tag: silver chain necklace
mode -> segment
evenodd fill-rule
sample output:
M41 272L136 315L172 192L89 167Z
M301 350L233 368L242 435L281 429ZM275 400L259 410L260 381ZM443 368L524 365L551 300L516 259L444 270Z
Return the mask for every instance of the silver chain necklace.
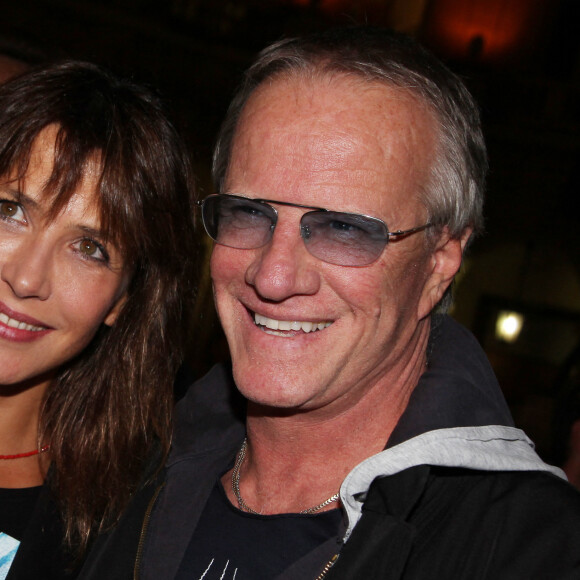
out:
M232 474L232 489L237 500L240 510L248 512L257 515L261 515L260 513L254 510L246 504L241 495L239 484L240 480L240 469L246 456L247 448L247 439L244 440L238 453ZM300 511L299 514L310 514L315 513L339 499L339 494L337 493L321 503L313 507Z

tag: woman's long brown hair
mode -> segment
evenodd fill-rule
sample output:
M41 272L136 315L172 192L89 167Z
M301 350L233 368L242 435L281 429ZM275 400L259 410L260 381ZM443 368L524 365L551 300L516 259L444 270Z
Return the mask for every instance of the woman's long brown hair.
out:
M196 253L193 237L192 180L185 149L154 93L91 64L69 61L38 68L0 87L0 176L17 175L24 178L35 138L49 126L58 128L53 172L45 188L55 216L75 192L87 168L97 159L101 172L97 193L103 232L121 250L130 280L125 304L112 328L102 326L88 348L62 369L49 388L41 414L39 439L50 443L52 463L49 481L62 510L66 541L78 556L85 550L93 534L114 525L141 480L145 463L158 443L162 449L156 468L160 468L169 449L174 377L183 355L194 292Z

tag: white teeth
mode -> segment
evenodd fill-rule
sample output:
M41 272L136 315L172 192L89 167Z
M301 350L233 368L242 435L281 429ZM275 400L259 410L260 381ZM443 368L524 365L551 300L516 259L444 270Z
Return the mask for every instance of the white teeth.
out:
M9 327L30 331L40 331L44 329L43 327L37 326L32 325L24 322L13 319L9 317L4 313L0 313L0 322Z
M259 326L263 326L270 330L279 331L302 331L306 333L313 331L325 329L333 323L329 322L291 321L284 321L272 319L256 313L254 315L255 324Z

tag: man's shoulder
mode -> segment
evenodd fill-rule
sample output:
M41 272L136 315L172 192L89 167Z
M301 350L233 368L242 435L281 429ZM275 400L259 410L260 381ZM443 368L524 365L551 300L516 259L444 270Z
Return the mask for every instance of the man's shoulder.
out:
M415 522L426 527L417 544L417 549L428 549L425 544L438 534L441 538L441 549L450 551L462 544L464 552L456 564L467 568L484 563L490 570L489 577L565 577L571 570L580 575L580 493L565 481L548 472L532 471L510 471L486 472L456 469L434 468L430 474L433 493L427 492L423 508L427 513L438 502L437 514L417 515ZM470 547L475 544L479 546L479 554Z
M533 517L556 516L559 522L563 521L559 511L565 508L566 516L571 516L577 526L580 516L580 492L568 483L551 473L544 471L484 471L456 468L432 467L430 476L434 494L441 496L450 495L449 502L460 503L467 499L473 510L478 504L487 511L491 509L503 513L506 518L511 517L529 521Z
M353 577L353 570L370 578L437 578L442 580L516 578L580 578L580 493L566 482L549 473L526 471L504 471L488 472L468 469L418 465L392 475L375 479L369 491L363 515L343 549L334 573L328 576L334 580ZM367 553L361 560L361 550Z
M557 575L551 576L533 576L535 572L561 571L563 575L574 569L580 576L580 493L567 482L548 472L534 471L505 471L489 472L456 468L430 467L424 495L409 520L417 532L414 548L417 554L429 554L434 557L433 547L448 555L459 569L473 570L484 564L489 567L490 575L484 577L566 577ZM442 578L449 563L441 562Z
M417 465L390 476L377 478L371 487L368 501L376 501L372 497L393 498L401 495L396 505L401 505L404 497L419 504L429 504L431 518L438 510L433 506L440 506L440 511L449 511L456 515L464 508L472 515L479 511L488 515L496 511L504 517L520 521L528 521L535 517L544 517L555 518L560 522L569 519L574 522L580 535L580 492L564 480L547 471L487 471L457 467ZM408 512L413 514L409 519L415 521L421 517L421 510L409 506ZM372 488L377 488L378 493L372 494ZM410 495L409 490L414 488L416 493Z

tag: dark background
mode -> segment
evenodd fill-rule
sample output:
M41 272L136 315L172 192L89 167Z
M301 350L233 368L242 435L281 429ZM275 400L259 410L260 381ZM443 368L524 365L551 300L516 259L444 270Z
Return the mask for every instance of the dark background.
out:
M241 73L262 46L282 36L339 25L365 22L389 26L416 36L461 74L480 103L491 162L486 209L486 236L474 243L457 282L453 315L476 333L490 357L519 426L525 427L545 456L550 454L552 418L562 407L563 388L578 388L580 329L580 230L578 214L580 147L579 0L247 0L0 0L0 54L24 43L50 56L70 56L94 61L158 88L192 149L198 176L200 197L213 191L209 175L211 150L219 124ZM223 340L211 304L207 267L202 277L189 359L196 375L225 355ZM520 338L512 344L498 339L494 331L497 314L509 309L525 316Z

